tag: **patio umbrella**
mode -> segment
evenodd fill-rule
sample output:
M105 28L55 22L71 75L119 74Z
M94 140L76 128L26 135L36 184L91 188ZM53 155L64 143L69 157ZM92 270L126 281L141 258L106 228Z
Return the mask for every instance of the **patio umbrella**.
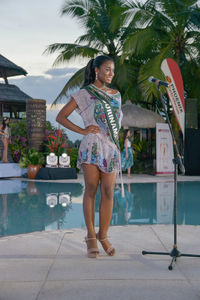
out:
M165 120L158 114L150 110L145 109L135 104L133 104L129 101L126 101L126 104L122 105L122 110L123 114L122 125L124 127L146 128L154 128L156 127L156 123L165 123Z

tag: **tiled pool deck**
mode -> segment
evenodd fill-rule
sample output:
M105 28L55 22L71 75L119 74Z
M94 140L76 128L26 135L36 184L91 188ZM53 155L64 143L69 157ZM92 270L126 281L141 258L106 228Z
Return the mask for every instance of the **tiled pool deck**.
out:
M63 300L95 299L99 300L108 299L155 300L159 299L192 300L200 299L200 258L194 258L182 257L178 258L173 270L169 272L168 267L171 260L170 256L148 255L142 257L142 250L170 252L173 246L173 226L169 225L111 226L109 234L117 252L114 257L108 257L101 249L100 256L97 260L87 259L84 241L85 229L75 229L59 231L36 232L29 234L0 238L0 300L52 300L56 299ZM178 249L183 253L189 253L200 254L200 226L190 226L180 225L178 229ZM124 178L125 183L173 181L173 177L160 177L145 175L134 175L131 179ZM200 181L200 176L178 176L178 181ZM81 173L77 180L65 182L84 182Z

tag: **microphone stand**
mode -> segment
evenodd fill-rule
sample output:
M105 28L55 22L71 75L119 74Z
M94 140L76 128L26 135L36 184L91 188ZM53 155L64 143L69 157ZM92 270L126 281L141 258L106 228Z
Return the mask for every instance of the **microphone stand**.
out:
M155 255L168 255L172 257L171 263L168 267L169 271L173 269L173 263L176 262L178 256L179 257L183 256L190 257L200 257L200 255L192 254L184 254L179 251L177 245L177 182L178 166L180 170L183 175L185 173L185 169L178 149L175 138L174 134L169 118L165 105L160 89L160 85L158 81L157 86L165 114L166 114L167 122L169 126L172 138L175 151L175 158L173 159L174 167L174 243L173 248L171 252L158 252L142 251L143 256L144 255L148 254Z

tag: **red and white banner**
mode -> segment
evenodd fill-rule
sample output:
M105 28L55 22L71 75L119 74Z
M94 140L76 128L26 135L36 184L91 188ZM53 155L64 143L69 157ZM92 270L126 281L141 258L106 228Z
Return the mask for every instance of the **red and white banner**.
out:
M167 92L171 103L178 123L183 135L183 140L184 138L185 124L185 108L184 89L183 82L181 73L179 68L177 64L173 59L169 58L168 58L164 60L163 61L161 65L161 69L164 74L169 85L167 89Z
M156 174L159 175L174 174L174 170L173 157L174 159L173 145L171 133L169 127L169 125L164 123L156 123Z

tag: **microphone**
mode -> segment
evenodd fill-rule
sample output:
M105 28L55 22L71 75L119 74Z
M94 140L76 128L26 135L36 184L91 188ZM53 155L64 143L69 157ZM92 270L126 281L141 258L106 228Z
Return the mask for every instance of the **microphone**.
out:
M167 87L170 85L166 82L165 82L153 77L154 76L150 76L148 80L150 82L155 83L159 83L157 84Z

